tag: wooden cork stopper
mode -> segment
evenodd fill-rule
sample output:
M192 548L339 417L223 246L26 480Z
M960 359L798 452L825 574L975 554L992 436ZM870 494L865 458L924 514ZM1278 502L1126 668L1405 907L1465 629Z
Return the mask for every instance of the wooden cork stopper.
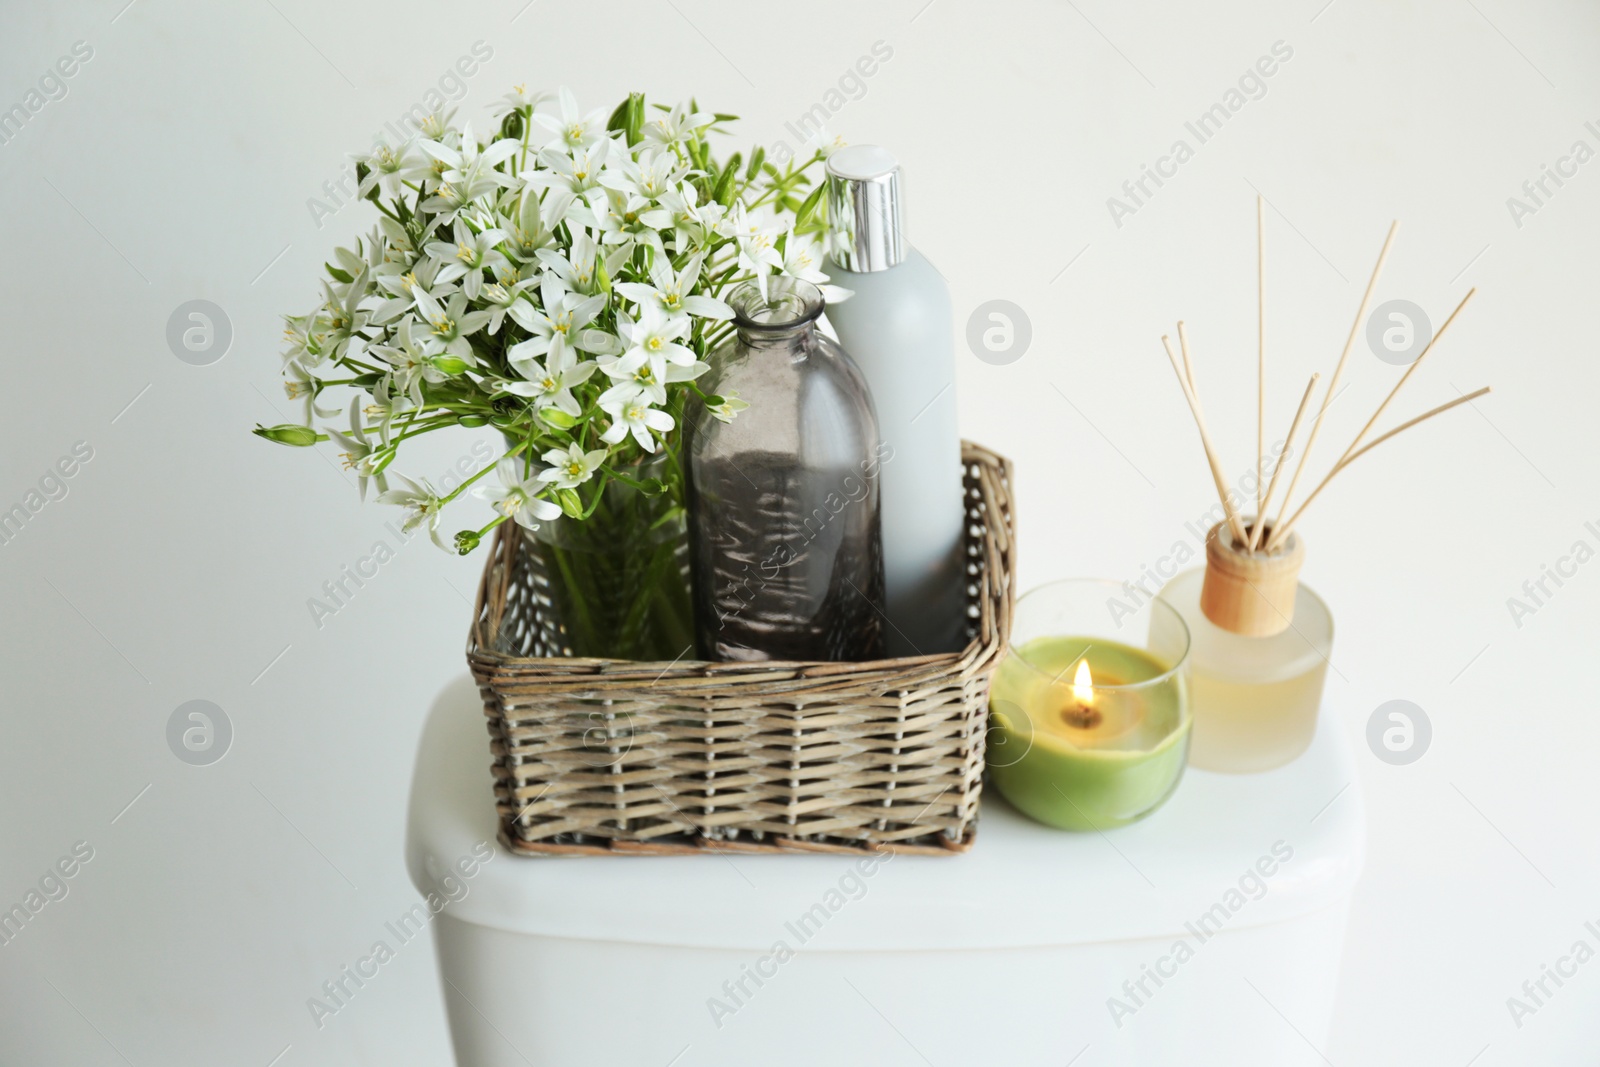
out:
M1304 559L1304 545L1298 534L1292 532L1277 550L1251 552L1235 540L1227 522L1219 522L1209 533L1207 543L1207 563L1201 594L1200 607L1208 619L1223 629L1245 636L1269 637L1287 629L1293 619L1299 575ZM1270 539L1270 524L1263 534L1263 543Z

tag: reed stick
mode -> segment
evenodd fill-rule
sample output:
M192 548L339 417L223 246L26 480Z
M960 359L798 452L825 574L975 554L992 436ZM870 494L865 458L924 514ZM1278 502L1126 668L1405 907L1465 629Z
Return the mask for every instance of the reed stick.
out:
M1324 479L1323 484L1347 462L1361 445L1363 440L1413 373L1422 363L1476 292L1471 288L1427 344L1421 354L1408 367ZM1275 527L1273 536L1267 547L1269 551L1281 544L1288 534L1288 528L1280 522ZM1303 506L1295 512L1296 516L1304 510Z
M1289 483L1279 514L1278 522L1274 524L1275 531L1282 529L1282 521L1301 477L1305 471L1332 398L1336 395L1339 383L1355 341L1362 328L1377 284L1382 273L1398 228L1398 219L1392 222L1357 311L1350 331L1308 436L1307 443ZM1268 550L1274 546L1269 542ZM1275 535L1273 542L1279 541Z
M1246 538L1242 522L1229 497L1219 461L1207 428L1195 383L1184 323L1178 322L1178 329L1183 358L1182 367L1167 335L1162 336L1162 342L1195 420L1218 495L1237 542L1243 544Z
M1408 367L1341 457L1341 463L1352 454L1390 403L1405 384L1411 375L1422 363L1462 310L1475 294L1476 289L1472 288L1468 292L1425 346L1423 351Z
M1275 530L1274 543L1279 541L1279 533L1286 537L1302 514L1339 472L1353 463L1357 458L1405 430L1443 412L1489 393L1492 389L1486 386L1436 407L1392 429L1343 457L1315 488L1290 518L1287 525L1280 530Z
M1266 490L1265 495L1258 507L1257 518L1250 532L1249 551L1254 552L1260 545L1263 530L1266 524L1264 518L1267 508L1271 502L1283 468L1285 464L1281 461L1276 467ZM1321 374L1314 373L1311 377L1290 426L1285 443L1285 457L1291 453L1297 430Z
M1264 197L1258 193L1257 202L1258 316L1258 397L1256 450L1256 520L1252 534L1251 551L1255 548L1254 539L1264 523L1264 499L1261 483L1262 469L1264 461L1265 349L1264 288Z

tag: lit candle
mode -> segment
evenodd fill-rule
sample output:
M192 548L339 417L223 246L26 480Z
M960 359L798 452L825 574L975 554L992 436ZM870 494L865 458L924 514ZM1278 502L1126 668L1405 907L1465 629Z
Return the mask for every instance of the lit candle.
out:
M1014 641L1013 648L997 672L992 687L988 763L992 782L1015 807L1037 820L1063 829L1101 830L1130 823L1155 810L1175 790L1186 761L1191 721L1182 664L1187 648L1187 631L1173 612L1152 630L1151 650L1099 636L1037 636ZM1158 602L1157 612L1171 610ZM1059 583L1068 586L1100 583Z

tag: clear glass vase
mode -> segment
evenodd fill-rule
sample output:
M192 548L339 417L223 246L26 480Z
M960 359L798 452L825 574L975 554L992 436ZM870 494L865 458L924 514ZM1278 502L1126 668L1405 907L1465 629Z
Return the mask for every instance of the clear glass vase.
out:
M667 491L654 496L616 480L606 485L601 502L587 519L564 517L542 525L527 540L541 561L558 626L561 653L572 656L667 662L693 653L693 608L689 586L687 527L681 497L682 479L670 454L662 452L641 462L630 476L636 483L654 479L666 484Z
M689 421L689 500L698 644L702 657L718 660L864 661L884 656L883 575L878 475L885 455L866 382L845 351L815 328L824 304L818 288L797 278L770 277L765 295L753 282L737 289L728 300L735 313L735 335L715 351L700 386L708 395L738 396L750 409L727 422L701 407Z

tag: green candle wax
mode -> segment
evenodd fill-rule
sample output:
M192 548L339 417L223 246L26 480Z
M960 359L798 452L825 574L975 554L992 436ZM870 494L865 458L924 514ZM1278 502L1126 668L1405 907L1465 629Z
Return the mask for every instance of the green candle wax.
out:
M1176 787L1186 761L1191 721L1182 674L1147 651L1101 638L1043 637L1014 649L997 671L992 688L988 765L994 784L1013 805L1034 819L1063 829L1098 830L1132 823L1160 806Z

